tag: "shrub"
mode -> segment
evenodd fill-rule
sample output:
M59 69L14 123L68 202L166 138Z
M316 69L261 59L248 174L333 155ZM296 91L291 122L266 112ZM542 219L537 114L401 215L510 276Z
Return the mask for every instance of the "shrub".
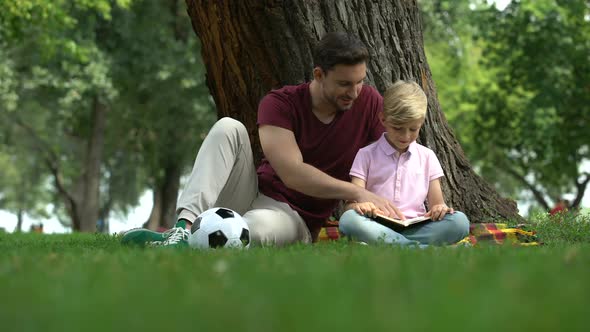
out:
M586 243L590 243L590 215L585 213L577 213L568 212L561 213L551 216L546 213L541 213L535 214L529 218L530 223L530 227L536 231L541 241L547 244L563 244Z

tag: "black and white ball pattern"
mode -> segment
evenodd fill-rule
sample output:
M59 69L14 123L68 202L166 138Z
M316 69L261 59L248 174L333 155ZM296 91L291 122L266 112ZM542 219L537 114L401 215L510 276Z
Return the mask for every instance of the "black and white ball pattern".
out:
M230 209L221 207L217 207L205 211L201 213L191 228L188 242L190 247L202 249L227 247L228 248L249 248L250 244L250 235L248 226L244 219L236 212Z

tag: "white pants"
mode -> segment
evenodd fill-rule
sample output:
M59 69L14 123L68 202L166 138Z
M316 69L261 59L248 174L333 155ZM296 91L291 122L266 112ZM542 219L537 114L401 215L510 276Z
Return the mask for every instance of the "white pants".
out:
M245 126L239 121L225 117L216 122L205 139L197 155L192 172L180 197L176 211L179 217L193 222L200 213L210 208L217 207L226 207L239 213L245 218L250 230L252 245L263 245L268 244L280 246L298 242L311 243L311 235L305 223L298 213L285 203L277 201L258 192L258 184L249 137Z

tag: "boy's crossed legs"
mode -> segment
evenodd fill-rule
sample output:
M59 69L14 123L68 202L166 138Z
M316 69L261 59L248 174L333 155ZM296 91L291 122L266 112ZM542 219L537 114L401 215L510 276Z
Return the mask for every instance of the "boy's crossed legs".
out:
M359 241L370 243L375 243L382 242L399 245L435 245L452 244L461 240L469 234L469 222L466 216L461 212L457 211L452 214L446 214L443 220L426 222L425 224L412 227L399 233L389 228L378 223L367 217L360 215L354 210L348 210L340 217L339 226L341 232Z

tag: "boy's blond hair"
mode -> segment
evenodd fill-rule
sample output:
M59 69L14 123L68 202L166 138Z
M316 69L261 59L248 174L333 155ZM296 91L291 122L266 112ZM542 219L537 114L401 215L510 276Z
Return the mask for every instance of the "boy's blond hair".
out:
M427 109L427 97L419 85L416 82L399 80L385 90L383 101L384 105L384 118L386 122L393 124L403 124L420 119L424 119Z

